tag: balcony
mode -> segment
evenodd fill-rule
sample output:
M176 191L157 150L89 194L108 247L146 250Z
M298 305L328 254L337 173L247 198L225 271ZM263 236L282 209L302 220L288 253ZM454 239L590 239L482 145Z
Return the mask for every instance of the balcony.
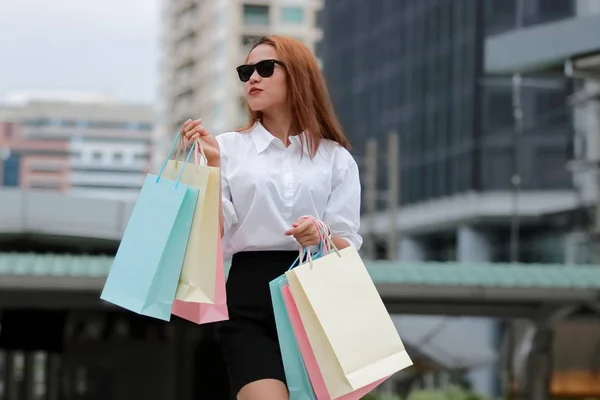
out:
M179 67L194 61L196 53L196 45L197 43L195 35L189 35L183 40L179 41L175 51L173 63L174 66Z
M177 17L173 31L174 32L173 37L174 41L179 41L183 39L187 36L192 35L196 30L198 22L198 15L195 7L188 10L188 11L181 14Z
M511 31L491 36L486 39L485 46L485 71L489 74L500 74L521 73L558 68L562 69L563 63L567 60L582 55L597 52L600 47L600 14L582 18L571 18L559 21Z
M75 137L95 138L109 140L117 142L122 141L137 140L147 142L151 142L151 132L146 131L123 129L107 129L99 128L77 127L49 126L31 127L22 127L22 137L32 142L40 143L46 140L69 140Z
M126 172L84 172L79 171L70 173L69 179L72 186L101 187L114 187L141 188L145 178L145 174L140 172L124 173Z
M195 62L191 62L186 64L175 70L174 77L172 84L174 87L174 93L183 93L189 90L194 88L195 82L195 78L197 71L197 67Z

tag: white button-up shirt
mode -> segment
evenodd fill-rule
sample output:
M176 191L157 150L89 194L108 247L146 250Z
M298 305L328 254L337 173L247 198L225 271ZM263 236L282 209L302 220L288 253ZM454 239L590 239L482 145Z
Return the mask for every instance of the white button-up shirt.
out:
M322 139L316 156L311 160L306 143L302 146L299 136L290 137L291 144L286 148L280 140L270 133L258 122L250 132L227 132L216 137L220 147L224 224L223 249L225 260L235 253L243 251L276 250L299 250L299 245L293 237L284 234L300 216L309 215L321 220L329 226L333 234L340 236L359 249L363 239L359 236L361 189L357 164L349 152L335 142Z

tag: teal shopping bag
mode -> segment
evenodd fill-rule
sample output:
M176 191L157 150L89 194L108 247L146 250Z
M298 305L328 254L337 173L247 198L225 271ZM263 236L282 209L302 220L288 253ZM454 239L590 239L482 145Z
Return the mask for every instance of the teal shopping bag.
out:
M280 349L284 366L285 374L290 397L290 400L316 400L314 392L297 343L285 305L281 291L281 287L287 285L287 280L284 274L269 283ZM299 261L299 256L290 268L294 267ZM316 254L313 259L318 258Z
M161 178L166 160L158 175L148 174L142 188L129 220L100 298L136 313L164 320L169 321L179 279L198 196L198 190L178 182L184 169L196 148L194 143L187 157L177 181ZM167 161L180 138L179 135L175 140L167 157Z

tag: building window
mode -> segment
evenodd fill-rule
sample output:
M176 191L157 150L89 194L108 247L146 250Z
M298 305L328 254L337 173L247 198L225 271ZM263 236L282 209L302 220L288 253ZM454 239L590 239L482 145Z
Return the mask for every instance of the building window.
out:
M60 189L61 183L60 181L54 180L34 180L29 184L30 188L35 189L39 189L56 190Z
M316 11L315 16L316 23L316 27L322 29L323 27L323 9Z
M53 165L52 163L46 164L42 164L38 163L31 166L30 167L30 172L59 172L62 170L62 166L59 164L54 163Z
M261 37L262 36L243 35L241 41L241 52L245 54L249 53L254 46L260 41Z
M20 154L10 154L10 150L6 152L9 154L3 157L4 161L2 170L0 172L4 175L0 177L2 180L0 183L4 186L11 187L15 187L19 186L20 176Z
M135 154L134 157L134 161L148 161L149 159L149 155L147 154Z
M49 120L41 118L37 119L29 119L24 122L24 125L28 127L39 127L48 126L49 124Z
M249 5L245 4L243 7L243 16L244 24L254 26L269 26L269 6L253 5Z
M253 46L260 41L261 37L262 36L244 35L242 38L241 42L243 47L251 47Z
M281 10L281 20L286 23L293 24L302 24L305 19L304 9L300 7L287 7L283 6Z

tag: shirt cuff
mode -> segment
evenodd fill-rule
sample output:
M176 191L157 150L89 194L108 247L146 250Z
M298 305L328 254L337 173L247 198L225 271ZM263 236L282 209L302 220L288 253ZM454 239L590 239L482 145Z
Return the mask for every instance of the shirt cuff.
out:
M232 203L228 200L223 198L222 203L224 225L223 229L225 235L231 228L231 227L238 223L238 218Z
M361 236L357 234L341 234L333 232L333 234L345 240L353 247L358 251L361 247L363 242L363 240Z

